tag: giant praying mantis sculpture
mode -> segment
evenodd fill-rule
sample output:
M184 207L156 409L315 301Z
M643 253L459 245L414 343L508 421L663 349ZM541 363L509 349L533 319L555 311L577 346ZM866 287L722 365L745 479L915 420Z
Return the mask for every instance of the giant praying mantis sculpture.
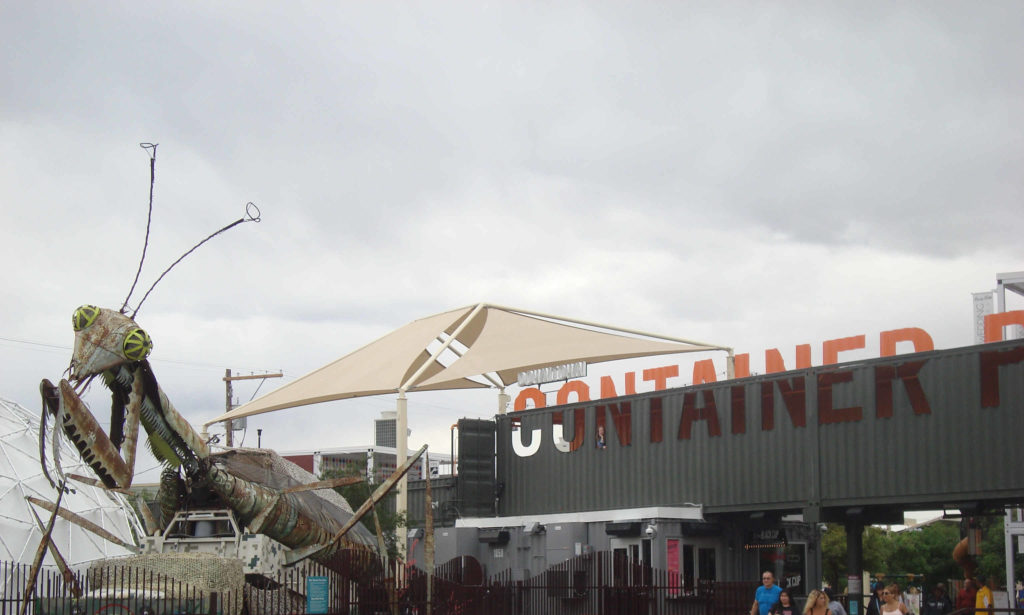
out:
M128 489L133 479L140 424L145 430L149 448L165 468L161 481L161 504L165 524L182 502L208 502L214 498L233 510L250 531L264 534L297 551L292 562L311 556L323 560L343 548L364 547L368 540L350 540L345 534L397 481L426 449L414 455L353 514L339 515L307 490L330 486L319 483L280 489L243 476L222 456L212 454L209 445L178 412L158 384L148 359L154 345L149 335L134 321L139 308L130 316L125 314L128 298L120 311L89 305L80 306L72 316L75 341L70 367L58 386L44 379L40 386L44 403L40 436L40 455L44 472L49 479L44 453L47 415L57 418L53 436L55 469L64 485L65 479L57 453L60 434L67 436L106 489ZM97 376L110 392L112 397L110 433L105 432L80 396ZM196 244L186 255L212 237L244 221L259 221L259 209L249 203L246 216ZM151 186L155 161L155 144L140 144L151 153Z
M140 423L146 431L151 452L166 466L165 473L178 480L162 480L163 500L179 501L185 492L210 491L235 512L250 531L262 533L293 549L306 548L290 560L294 562L310 556L324 560L343 548L365 548L365 541L347 540L346 533L395 483L424 452L423 446L345 522L324 512L321 507L311 506L301 488L278 490L234 474L229 465L220 463L207 444L173 406L157 382L147 358L154 344L132 318L113 310L86 305L75 310L72 321L76 336L68 379L61 379L59 387L44 379L41 384L45 414L55 415L58 430L68 437L105 487L123 490L132 484ZM112 394L111 434L107 436L79 394L98 375ZM167 494L167 489L178 487L179 492ZM55 454L56 471L62 474ZM45 428L39 438L43 446Z
M162 480L163 500L178 501L184 493L165 493L176 484L190 492L208 490L233 509L241 521L253 531L263 533L291 548L323 546L317 557L328 557L339 549L363 545L335 536L343 524L311 508L299 493L286 493L233 474L228 466L219 463L209 446L173 406L157 382L147 358L153 345L148 335L131 318L114 310L85 305L75 310L72 322L76 337L68 379L62 379L57 387L46 379L40 384L46 412L55 416L57 426L71 441L102 483L110 489L126 489L132 484L140 424L145 429L150 450L158 461L165 465L165 471L180 480ZM98 375L112 394L111 435L106 434L80 396L81 391Z

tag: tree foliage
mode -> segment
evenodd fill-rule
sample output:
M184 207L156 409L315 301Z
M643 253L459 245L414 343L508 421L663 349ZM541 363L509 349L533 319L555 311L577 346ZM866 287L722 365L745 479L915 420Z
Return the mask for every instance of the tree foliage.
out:
M874 576L879 575L904 583L907 575L915 575L914 582L928 588L936 583L964 577L963 571L952 558L952 550L961 539L959 525L955 523L937 522L910 531L890 532L878 527L866 527L863 538L864 568ZM823 581L834 587L845 588L847 571L847 545L845 529L842 524L828 524L821 541ZM996 575L1000 582L1006 577L1003 523L1002 517L990 517L984 521L982 529L982 553L978 557L978 573L982 575ZM1024 574L1024 556L1016 555L1015 568Z
M917 529L891 534L894 546L892 559L889 563L889 569L894 572L908 574L925 575L921 583L926 587L931 587L936 583L962 577L963 572L952 558L952 550L960 539L958 524L938 522L927 525Z
M1006 574L1005 534L1004 532L1005 518L1001 516L985 518L982 524L982 542L981 553L977 558L979 575L995 575L1001 584L1005 584ZM1018 579L1024 577L1024 555L1017 553L1016 544L1012 545L1014 556L1014 568Z
M380 523L385 544L389 558L400 558L397 542L397 532L403 529L407 524L406 513L397 513L395 503L397 492L394 488L375 507ZM355 511L370 497L375 486L366 481L334 489L342 496ZM334 478L357 476L366 477L366 461L346 465L344 469L327 471L322 473L320 479L327 480ZM364 516L359 522L373 535L377 535L373 512Z
M833 587L845 588L847 573L847 539L845 527L841 524L830 523L826 525L826 530L821 540L822 558L822 565L824 581ZM869 570L878 569L891 557L892 546L882 529L874 527L869 527L864 530L862 541L864 566Z

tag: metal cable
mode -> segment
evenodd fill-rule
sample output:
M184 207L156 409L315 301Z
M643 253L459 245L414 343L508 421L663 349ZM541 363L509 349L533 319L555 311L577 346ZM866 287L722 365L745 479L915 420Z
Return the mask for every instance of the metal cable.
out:
M143 249L138 268L132 285L119 313L125 314L130 298L133 293L141 273L148 246L148 240L150 231L152 212L154 187L155 181L155 161L157 144L149 143L139 143L140 147L148 151L150 158L150 165L151 177L149 197L149 207L147 217L147 225Z
M259 222L261 213L258 207L254 203L250 202L246 204L246 215L221 229L213 233L198 243L171 264L157 279L147 291L131 316L133 320L144 302L149 295L156 286L169 271L186 257L202 245L214 237L244 222Z

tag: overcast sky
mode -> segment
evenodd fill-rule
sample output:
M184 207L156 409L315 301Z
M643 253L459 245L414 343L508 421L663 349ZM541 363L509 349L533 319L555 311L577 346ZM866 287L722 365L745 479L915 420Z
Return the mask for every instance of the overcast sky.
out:
M483 301L733 346L760 372L765 348L779 348L791 364L796 344L810 343L818 365L823 340L866 333L865 356L877 356L878 332L908 326L925 328L940 349L973 344L971 292L993 289L997 272L1024 270L1020 239L1024 206L1024 2L1009 2L743 3L738 2L428 3L5 3L0 11L5 56L0 68L0 253L6 265L0 292L0 395L35 410L39 379L58 380L70 360L72 311L84 302L119 309L134 278L145 236L150 176L144 142L158 143L152 223L147 258L133 305L166 267L198 241L242 215L249 200L262 210L262 223L241 225L200 248L169 273L143 305L136 320L154 337L153 369L171 401L196 425L224 411L224 371L284 370L286 383L419 317ZM252 417L245 441L287 450L372 444L373 419L395 402L381 396ZM448 451L449 425L462 416L490 416L496 404L493 393L410 394L410 443ZM685 385L691 357L642 361L646 367L679 362ZM95 412L105 425L107 402L93 390ZM256 387L239 384L239 401L247 401Z

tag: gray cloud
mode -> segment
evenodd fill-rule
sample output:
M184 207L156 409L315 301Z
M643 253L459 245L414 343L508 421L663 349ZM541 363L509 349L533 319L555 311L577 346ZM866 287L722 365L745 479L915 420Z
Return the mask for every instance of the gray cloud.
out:
M240 216L248 200L260 204L264 222L240 227L204 246L168 275L140 312L140 323L160 335L158 349L178 361L285 370L293 378L418 317L484 300L734 345L749 352L900 326L925 325L942 344L969 344L969 292L992 287L994 272L1018 270L1021 184L1024 8L1018 3L823 3L789 6L754 3L398 4L73 5L35 2L0 9L0 31L11 52L0 73L0 210L7 284L0 291L6 318L0 336L70 346L69 314L81 302L119 307L136 270L144 229L150 175L139 141L159 142L153 225L140 294L169 263L203 237ZM0 341L5 387L23 404L43 376L56 378L68 361L59 352ZM223 368L177 376L173 364L162 368L196 413L220 406ZM372 402L352 414L380 411Z

